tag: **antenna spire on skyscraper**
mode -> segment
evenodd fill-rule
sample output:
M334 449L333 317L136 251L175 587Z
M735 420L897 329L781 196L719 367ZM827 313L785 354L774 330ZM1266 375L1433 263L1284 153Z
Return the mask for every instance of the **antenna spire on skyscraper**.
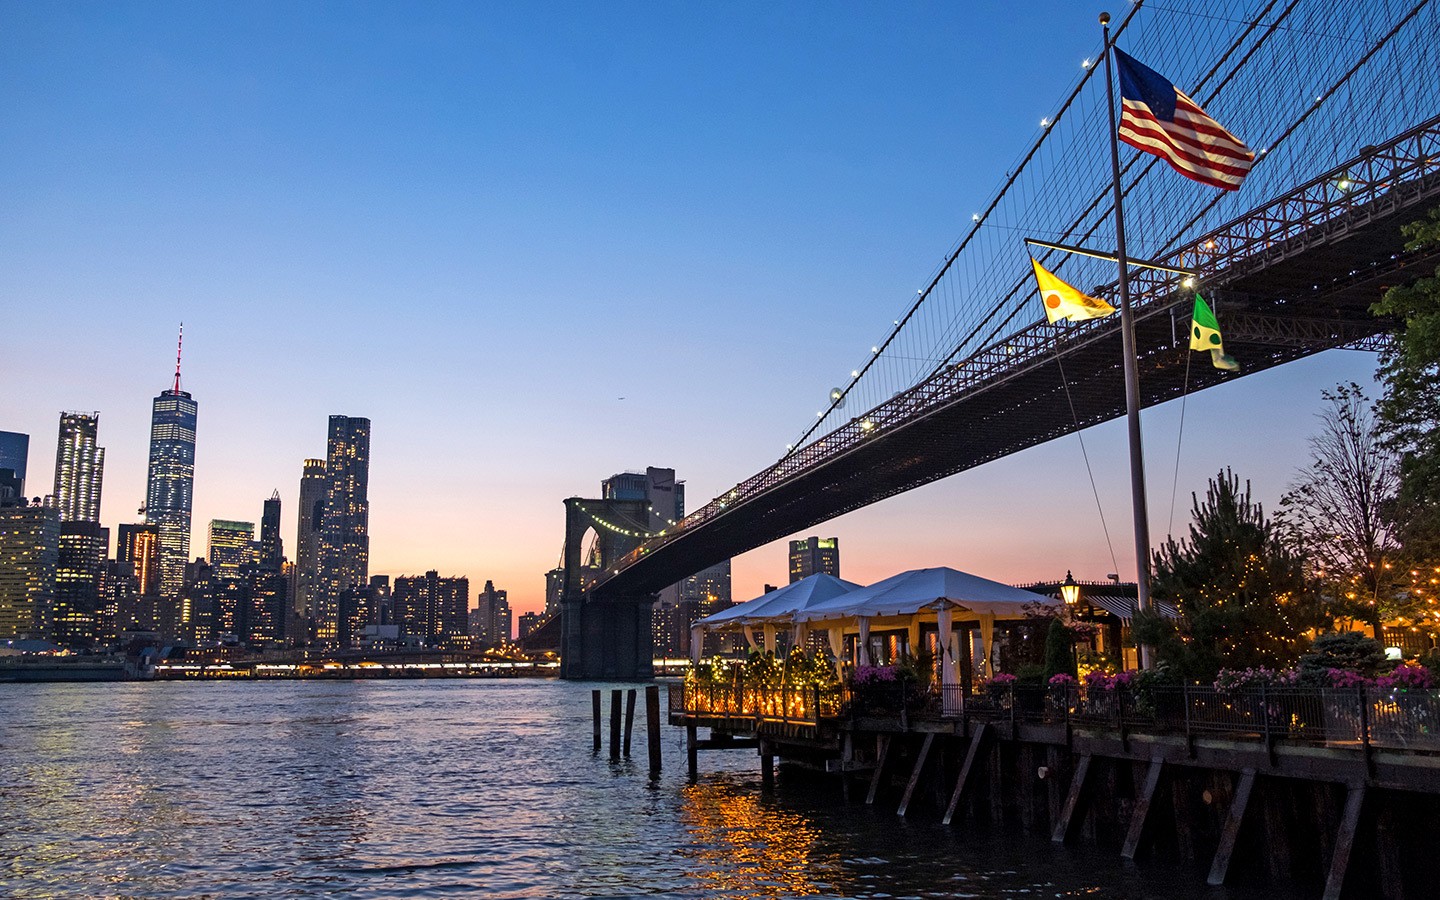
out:
M177 354L176 367L174 379L173 391L178 394L181 388L181 353L183 345L183 321L181 321L179 331L179 336L177 340Z

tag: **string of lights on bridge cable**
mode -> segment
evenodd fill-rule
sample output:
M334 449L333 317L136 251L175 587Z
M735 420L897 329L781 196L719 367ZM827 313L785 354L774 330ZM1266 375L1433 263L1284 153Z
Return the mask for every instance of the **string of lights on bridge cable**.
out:
M1164 72L1259 152L1260 161L1237 192L1201 191L1146 157L1128 153L1119 178L1133 253L1194 270L1202 280L1236 265L1252 267L1265 249L1388 196L1396 184L1418 178L1402 203L1428 192L1440 83L1417 74L1440 70L1440 17L1435 0L1376 0L1361 18L1347 20L1347 35L1333 36L1334 11L1320 0L1167 0L1164 6L1133 3L1113 36L1118 45ZM1053 244L1095 246L1091 237L1113 228L1104 84L1087 59L1081 75L997 193L869 356L781 458L653 538L620 568L770 493L804 482L900 427L926 435L925 419L1000 376L1052 359L1059 347L1084 348L1100 338L1092 323L1034 324L1007 332L1016 318L1036 310L1022 235L1041 235ZM1375 325L1250 317L1249 327L1274 342L1269 366L1327 346L1367 341ZM936 463L932 474L892 475L895 484L865 491L836 483L822 489L855 493L825 501L830 517L1012 450L994 449L970 462ZM1116 279L1112 263L1042 248L1036 258L1067 281L1102 293ZM1131 274L1143 315L1165 314L1183 293L1180 273ZM1092 396L1073 422L1048 424L1017 448L1107 420ZM1199 17L1215 26L1202 36L1176 16ZM1148 392L1180 397L1179 388L1155 382ZM843 421L835 413L847 405L863 411ZM1190 40L1174 39L1183 24Z
M1314 160L1347 145L1358 149L1432 114L1424 77L1406 74L1433 71L1439 54L1426 37L1440 27L1432 0L1376 2L1344 32L1335 32L1333 7L1317 0L1215 3L1208 0L1133 4L1113 34L1131 52L1190 87L1190 95L1260 149L1258 163L1239 199L1226 192L1193 192L1169 176L1151 177L1158 159L1132 154L1122 166L1123 196L1131 200L1133 241L1157 258L1207 226L1211 227L1316 168ZM1036 309L1031 282L1014 232L1057 237L1053 243L1083 244L1112 227L1103 124L1103 79L1094 79L1098 49L1082 62L1080 75L1053 116L1043 117L1039 135L962 238L845 384L830 391L829 401L782 455L782 461L824 431L834 431L845 408L868 410L992 344L1023 315ZM1075 270L1071 282L1110 284L1114 276L1084 280L1099 268L1055 254L1036 257L1053 270ZM1193 33L1195 20L1212 25L1206 39L1175 41L1177 29ZM877 427L864 411L852 421ZM1387 98L1385 105L1368 102L1379 95Z
M611 522L590 510L583 503L576 503L577 507L592 521L609 531L626 536L647 539L664 536L668 530L652 531L633 522L629 523L632 527L628 528ZM674 521L661 516L662 521L672 528L677 527L678 523Z

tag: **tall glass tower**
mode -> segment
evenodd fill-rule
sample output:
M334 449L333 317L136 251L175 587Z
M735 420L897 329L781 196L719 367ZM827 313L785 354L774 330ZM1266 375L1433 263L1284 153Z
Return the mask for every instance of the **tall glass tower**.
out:
M339 594L348 588L364 586L368 579L368 466L371 424L369 419L335 415L329 418L326 471L329 486L320 530L319 553L319 589L314 605L316 638L323 642L336 641L339 636Z
M62 412L60 418L54 478L54 499L62 522L98 522L100 518L100 506L105 450L97 446L98 413Z
M280 525L282 501L277 488L270 498L264 502L260 533L260 565L268 571L277 572L281 571L284 557L282 540L280 534Z
M172 388L153 398L152 421L145 513L147 522L157 525L159 530L161 593L166 598L178 597L183 587L185 567L189 558L196 430L198 407L191 394L180 389L180 355L177 346L177 364Z
M323 521L329 484L326 474L326 460L306 459L299 491L299 501L292 611L294 616L292 628L304 623L305 633L293 635L297 642L307 641L315 618L315 600L319 591L319 565L320 531Z

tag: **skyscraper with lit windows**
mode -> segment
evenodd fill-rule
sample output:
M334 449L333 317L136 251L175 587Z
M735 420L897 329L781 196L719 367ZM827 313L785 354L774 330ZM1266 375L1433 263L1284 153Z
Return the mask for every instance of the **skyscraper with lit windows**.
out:
M97 446L98 413L63 412L60 416L53 489L54 501L62 522L98 522L100 518L100 506L105 450Z
M365 586L368 578L368 466L371 423L369 419L334 414L329 419L326 467L328 488L323 516L319 531L318 588L313 608L317 641L336 642L339 634L339 594L348 588Z
M10 470L11 474L8 478L0 475L0 506L16 505L25 498L24 487L28 457L29 435L22 433L0 431L0 470Z
M185 567L189 560L196 432L198 405L189 393L181 390L179 351L172 388L155 397L153 403L145 513L147 522L157 525L159 530L161 593L167 599L179 598L183 587Z
M329 488L324 459L306 459L299 490L299 501L292 595L291 639L297 643L307 642L314 624L315 612L314 607L319 585L320 530L324 520L324 511Z
M40 636L46 629L46 614L53 604L55 590L61 520L56 509L50 506L33 505L0 509L0 640Z
M838 538L821 539L817 537L789 541L789 568L790 584L812 575L822 573L840 577L840 568Z

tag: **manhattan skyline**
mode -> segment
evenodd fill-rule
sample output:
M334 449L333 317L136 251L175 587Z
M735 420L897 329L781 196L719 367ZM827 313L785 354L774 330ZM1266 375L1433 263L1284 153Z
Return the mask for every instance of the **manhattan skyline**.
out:
M13 113L0 122L0 178L13 203L0 222L0 288L15 336L0 359L0 430L30 434L28 495L52 482L50 439L61 410L99 410L106 457L102 524L142 522L151 399L169 386L175 327L185 320L185 389L206 406L196 445L193 521L254 520L274 488L284 500L280 534L294 536L303 462L324 455L327 417L339 411L372 420L370 572L418 575L430 570L505 587L517 613L543 607L544 575L559 558L565 496L594 496L601 478L650 466L675 468L695 508L773 461L902 309L1030 141L1099 40L1092 9L1054 2L1027 6L666 9L547 7L552 16L502 7L355 8L350 14L262 5L226 10L154 5L76 11L0 3L0 98ZM1134 574L1121 422L1084 432L1118 565L1112 563L1073 436L803 531L841 537L847 579L867 584L909 567L946 564L1004 581ZM1170 509L1179 403L1144 413L1153 534L1186 527L1190 493L1228 463L1271 509L1305 456L1322 390L1344 379L1370 385L1374 357L1338 350L1190 397L1173 518ZM784 539L734 560L737 602L786 577Z

